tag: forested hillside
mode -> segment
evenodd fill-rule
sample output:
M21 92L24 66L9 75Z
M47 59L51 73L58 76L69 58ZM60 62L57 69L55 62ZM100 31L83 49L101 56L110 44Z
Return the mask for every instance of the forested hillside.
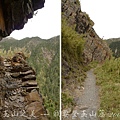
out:
M22 48L22 50L27 52L30 56L28 59L28 61L29 65L33 67L36 72L37 76L37 81L39 84L40 91L44 100L44 104L50 116L49 116L51 120L56 120L59 118L55 116L54 117L54 112L57 111L59 111L59 62L60 60L59 55L60 57L59 48L59 36L56 37L54 37L48 40L44 40L39 38L40 37L26 38L25 38L21 40L16 40L12 38L6 38L2 41L0 43L0 49L5 53L9 52L8 53L10 56L11 52L9 51L13 51L17 48ZM19 52L21 51L16 51Z
M110 39L106 40L106 41L108 44L113 53L113 56L117 58L120 57L120 38L114 38Z
M120 58L111 58L110 60L106 60L104 64L98 66L95 71L97 79L97 84L100 88L100 95L99 93L100 99L100 106L99 110L104 110L102 111L103 112L99 111L100 113L99 114L103 113L105 115L99 119L104 120L118 120L120 116L119 117L120 106L119 108L120 104L120 94L119 96L120 92Z

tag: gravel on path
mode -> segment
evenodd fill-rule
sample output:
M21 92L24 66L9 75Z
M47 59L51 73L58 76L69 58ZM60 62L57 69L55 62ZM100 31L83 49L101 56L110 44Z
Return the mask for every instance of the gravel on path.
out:
M99 89L97 85L96 87L96 78L94 74L94 70L92 69L86 72L87 76L84 83L84 86L82 95L81 96L81 92L79 97L76 104L78 105L73 109L73 110L72 114L67 114L67 109L66 111L62 111L64 112L63 115L64 115L62 120L100 120L97 117L97 111L99 107Z

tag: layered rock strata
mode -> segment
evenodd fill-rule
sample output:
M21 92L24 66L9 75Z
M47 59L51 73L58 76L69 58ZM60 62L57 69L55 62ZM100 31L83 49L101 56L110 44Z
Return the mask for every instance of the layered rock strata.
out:
M18 53L11 59L3 59L1 56L0 61L0 120L30 120L47 120L47 114L45 109L43 105L43 101L42 97L39 93L39 89L38 85L36 81L36 77L35 72L27 63L25 59L26 59L23 53Z

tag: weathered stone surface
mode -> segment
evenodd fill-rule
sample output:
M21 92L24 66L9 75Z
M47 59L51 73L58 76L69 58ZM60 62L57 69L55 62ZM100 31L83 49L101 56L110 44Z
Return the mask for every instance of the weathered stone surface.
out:
M39 102L34 102L30 103L30 104L25 107L27 108L25 108L28 114L31 115L32 112L34 112L34 115L38 120L47 120L47 118L45 114L45 112L46 112L42 106L43 105ZM44 118L45 119L43 119L43 118Z
M4 60L0 62L3 64L0 64L1 69L0 70L0 120L26 120L30 119L39 120L47 120L47 117L45 116L40 115L42 114L47 114L43 105L43 101L41 96L38 91L39 89L38 85L36 81L36 77L35 72L25 61L26 58L25 58L24 54L20 53L16 55L11 59L2 59ZM32 112L31 114L30 112L31 110L36 112L32 114L38 115L37 116L38 118L31 117ZM13 115L15 111L17 115L18 113L18 116L13 116ZM8 117L4 117L6 111ZM20 116L23 115L24 113L24 116Z
M29 80L31 81L26 81L22 83L22 86L25 86L23 87L28 86L37 86L37 82L34 80Z
M39 96L38 91L34 91L32 92L31 90L31 93L27 93L29 94L25 97L26 101L32 102L37 101L41 102L42 103L41 99L40 98L40 94Z

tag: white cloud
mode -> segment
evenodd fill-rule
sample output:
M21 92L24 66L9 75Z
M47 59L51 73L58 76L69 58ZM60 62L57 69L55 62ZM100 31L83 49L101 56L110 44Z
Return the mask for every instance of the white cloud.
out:
M21 39L26 37L39 36L40 38L47 39L61 34L61 0L55 0L49 1L51 0L45 0L45 7L39 10L38 11L37 15L33 17L33 18L29 20L27 24L26 23L23 29L18 31L19 30L13 31L13 32L10 36L15 38L17 39Z
M89 14L90 17L94 22L95 23L94 28L99 36L102 37L104 36L104 38L113 38L120 37L120 31L119 33L120 25L120 17L119 13L120 9L120 0L79 0L81 1L81 5L82 11L84 11Z

